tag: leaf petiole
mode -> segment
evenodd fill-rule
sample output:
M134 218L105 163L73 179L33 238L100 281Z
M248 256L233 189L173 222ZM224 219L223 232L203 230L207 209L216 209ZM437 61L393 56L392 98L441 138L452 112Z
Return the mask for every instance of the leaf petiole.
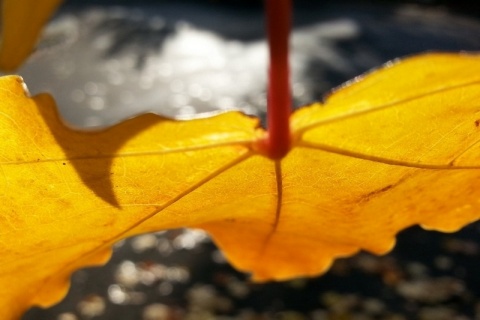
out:
M291 0L265 0L265 8L267 23L267 32L269 55L268 91L267 102L267 122L268 126L266 139L262 149L267 156L272 159L281 159L287 154L291 146L291 137L289 121L291 110L291 96L289 76L289 37L291 25L291 19L292 5Z

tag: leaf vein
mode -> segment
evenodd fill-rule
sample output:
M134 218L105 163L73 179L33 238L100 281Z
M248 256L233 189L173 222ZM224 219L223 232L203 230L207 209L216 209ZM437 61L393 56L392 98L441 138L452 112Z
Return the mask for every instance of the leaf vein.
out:
M305 141L299 141L296 146L306 148L319 150L331 153L345 156L389 165L405 167L422 169L445 170L473 169L480 169L480 165L464 166L456 166L451 163L446 164L440 164L418 163L400 160L391 159L372 155L369 155L353 151L343 149L331 146L318 143L314 143Z
M379 111L424 98L428 96L435 95L447 92L452 90L459 89L469 86L472 86L480 84L480 80L476 80L470 82L459 84L453 86L449 86L414 96L389 103L382 105L377 106L373 106L365 110L365 109L360 110L330 118L322 119L297 130L297 135L301 136L306 132L317 127L327 124L333 123L352 118ZM328 108L328 98L325 103L324 107Z

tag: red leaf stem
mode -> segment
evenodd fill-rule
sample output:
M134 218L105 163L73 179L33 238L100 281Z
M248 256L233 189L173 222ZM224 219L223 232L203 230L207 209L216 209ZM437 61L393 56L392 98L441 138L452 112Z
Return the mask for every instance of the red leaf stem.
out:
M285 156L290 149L291 143L291 136L289 122L291 111L291 96L289 76L289 37L291 26L291 19L292 5L291 0L265 0L267 21L267 32L269 52L269 64L267 115L268 133L265 147L267 156L273 159L279 159Z

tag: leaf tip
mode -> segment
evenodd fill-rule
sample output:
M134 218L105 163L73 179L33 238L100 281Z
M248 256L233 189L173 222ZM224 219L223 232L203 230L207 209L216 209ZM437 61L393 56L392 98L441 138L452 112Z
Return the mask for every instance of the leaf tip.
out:
M0 87L2 90L6 90L10 92L14 92L17 96L23 94L26 98L30 98L31 96L27 86L24 80L21 76L17 75L6 75L8 76L4 76L0 77Z
M110 260L112 254L112 250L110 247L106 247L78 261L78 263L74 263L67 267L59 273L57 273L51 277L46 279L43 287L38 292L31 304L46 308L56 304L66 296L70 288L71 281L70 280L72 273L82 268L89 267L102 266Z

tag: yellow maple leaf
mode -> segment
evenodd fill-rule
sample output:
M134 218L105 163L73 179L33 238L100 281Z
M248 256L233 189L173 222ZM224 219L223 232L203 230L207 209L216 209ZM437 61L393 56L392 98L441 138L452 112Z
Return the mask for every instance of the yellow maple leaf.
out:
M15 319L31 305L49 306L65 295L71 273L81 267L103 264L109 257L111 245L120 239L142 233L180 227L201 228L209 232L234 266L253 275L256 280L279 280L325 272L335 258L351 255L362 249L381 255L392 248L398 231L415 224L442 231L453 231L480 217L480 74L471 71L480 69L479 55L427 54L391 64L332 94L324 104L315 104L297 111L291 117L292 143L286 157L272 159L265 154L263 144L266 133L255 119L236 112L224 113L214 117L182 122L147 114L101 131L78 131L65 126L59 118L53 99L48 95L26 96L21 78L11 76L0 78L0 177L2 208L0 216L0 314L3 319Z
M1 32L0 45L0 69L6 71L12 71L19 67L24 60L31 54L36 44L43 26L63 0L42 0L38 1L26 0L2 0L0 3L0 28Z

